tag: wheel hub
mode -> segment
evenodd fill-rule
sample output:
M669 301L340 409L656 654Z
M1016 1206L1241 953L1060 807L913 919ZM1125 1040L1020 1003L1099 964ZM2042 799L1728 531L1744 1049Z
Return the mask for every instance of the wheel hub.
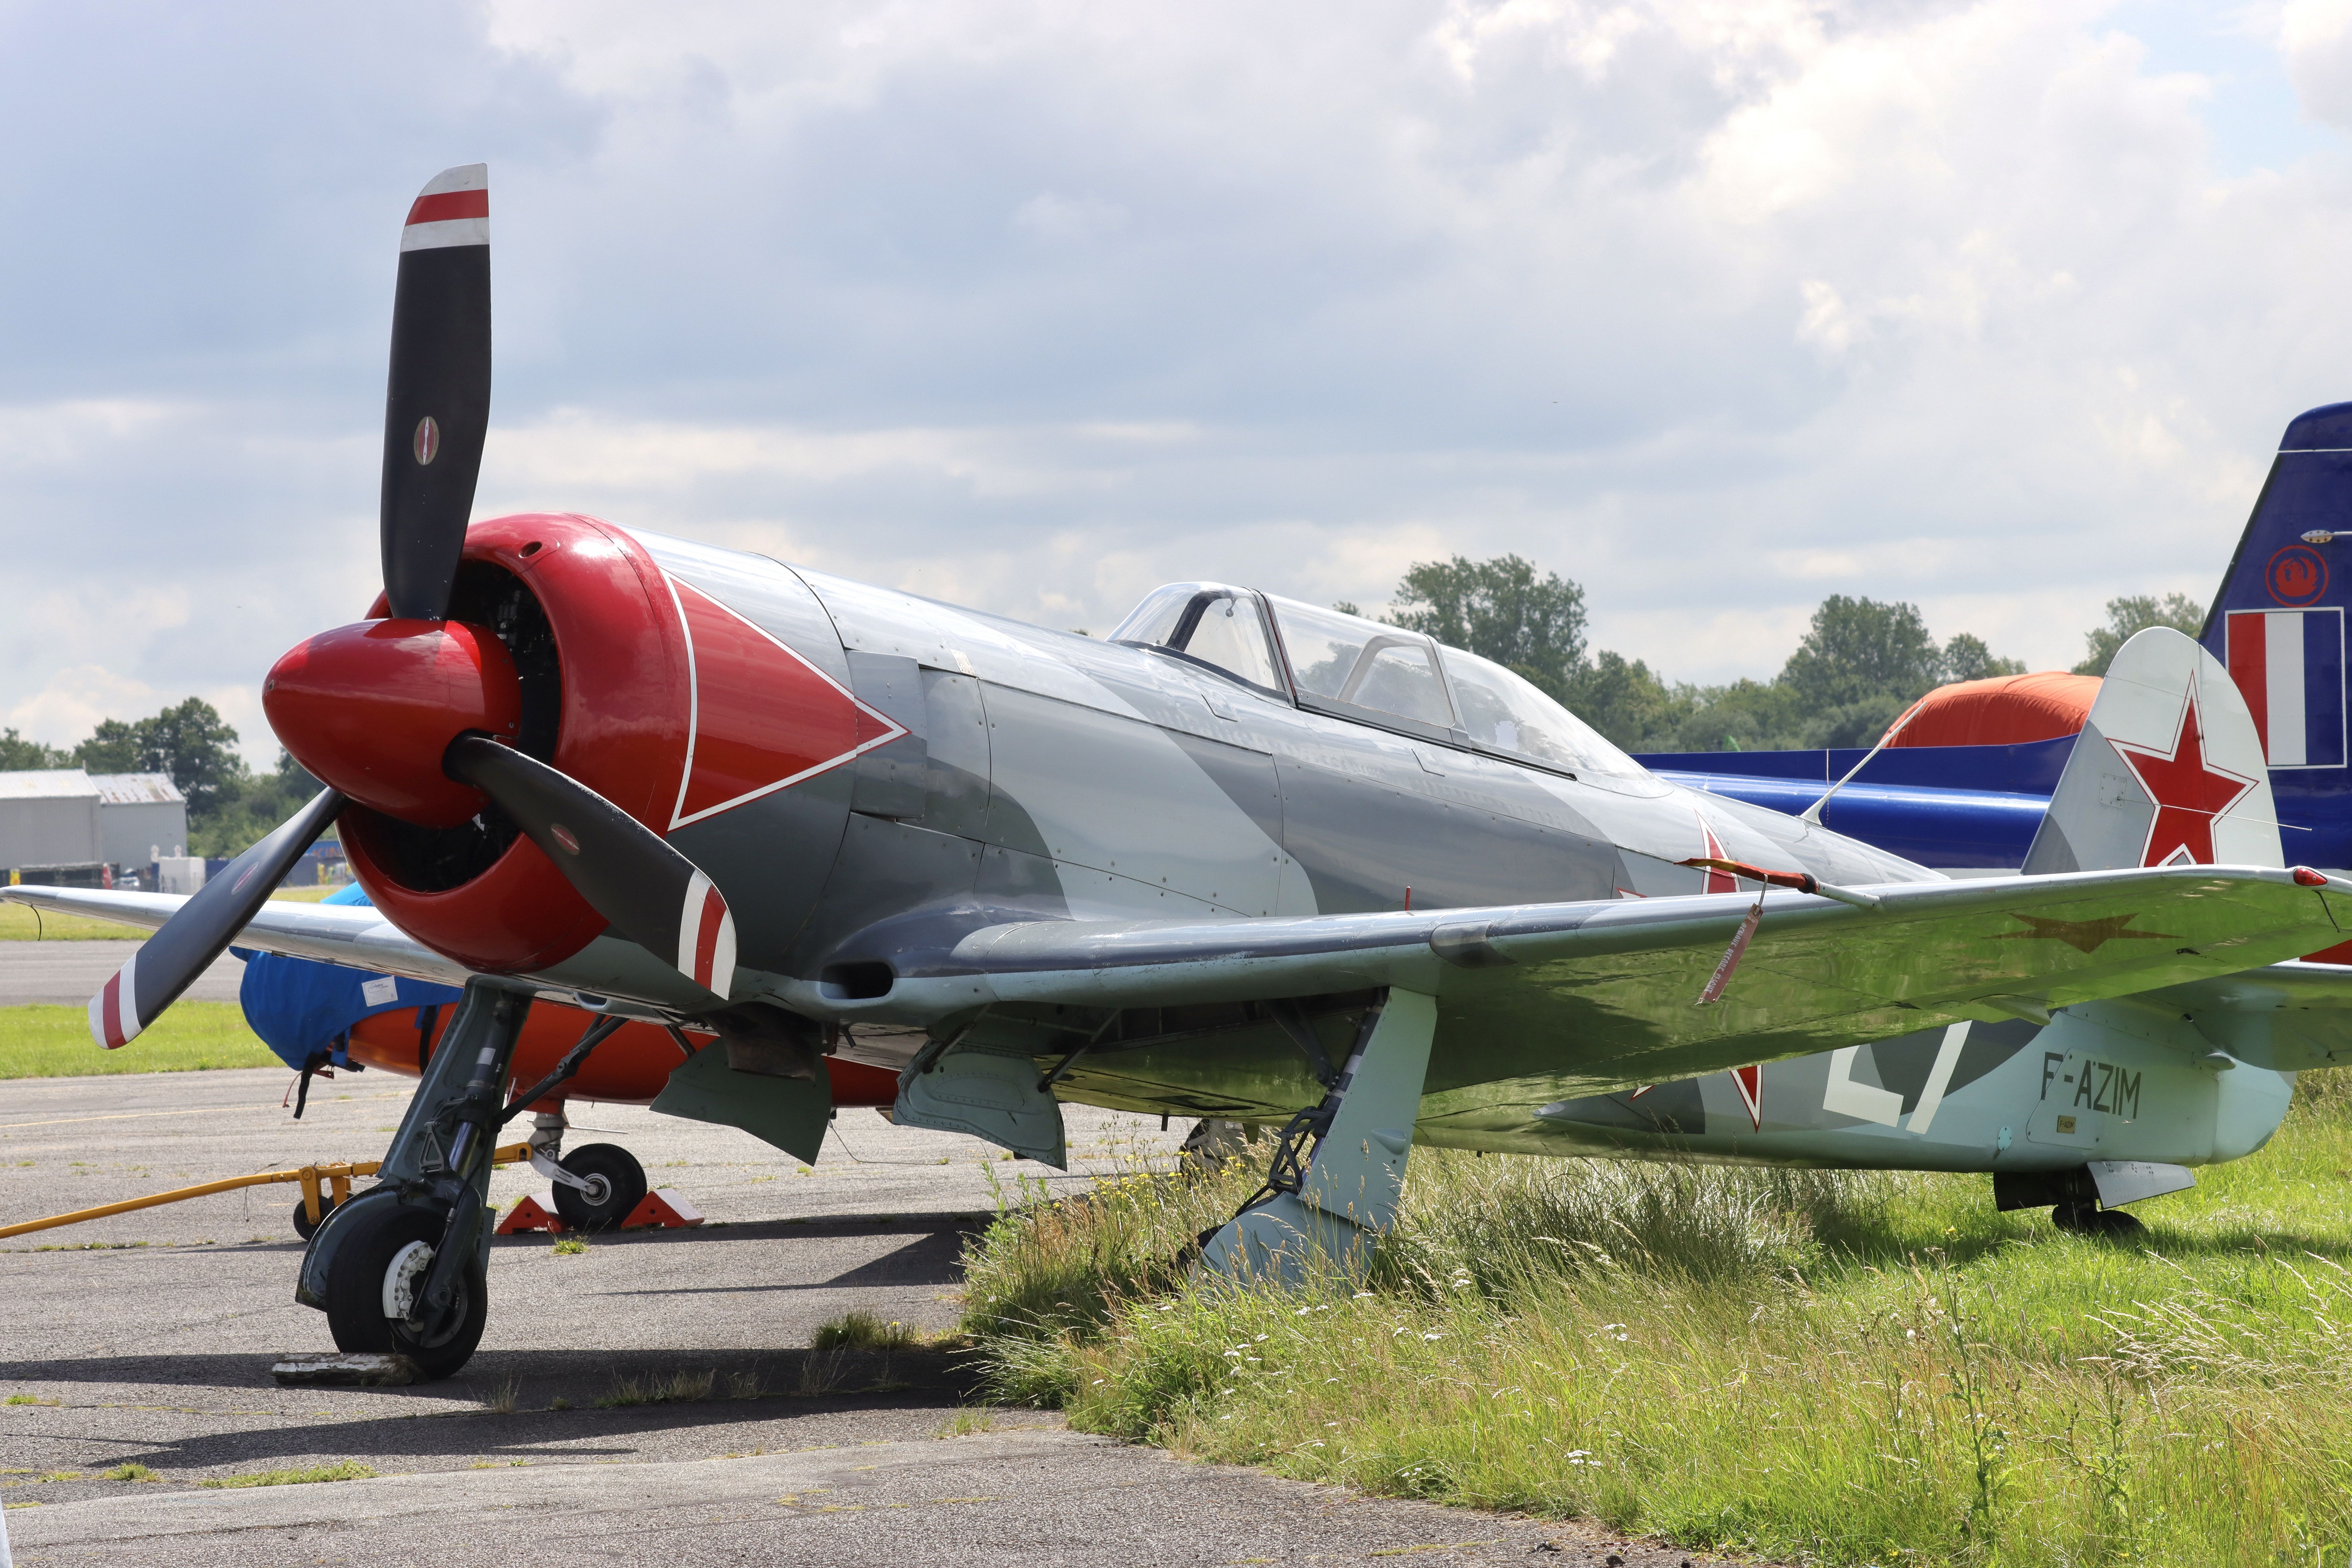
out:
M436 1250L425 1241L411 1241L394 1254L386 1269L383 1289L383 1310L387 1320L399 1322L412 1321L416 1314L423 1279L430 1268Z

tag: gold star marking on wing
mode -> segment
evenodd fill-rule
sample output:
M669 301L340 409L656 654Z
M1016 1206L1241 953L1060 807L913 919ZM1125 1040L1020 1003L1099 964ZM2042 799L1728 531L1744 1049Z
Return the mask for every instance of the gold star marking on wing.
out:
M2010 918L2016 919L2034 929L2000 934L1996 940L2044 940L2063 942L2087 954L2113 940L2181 940L2170 934L2125 929L2137 917L2136 912L2093 920L2074 921L2012 913Z

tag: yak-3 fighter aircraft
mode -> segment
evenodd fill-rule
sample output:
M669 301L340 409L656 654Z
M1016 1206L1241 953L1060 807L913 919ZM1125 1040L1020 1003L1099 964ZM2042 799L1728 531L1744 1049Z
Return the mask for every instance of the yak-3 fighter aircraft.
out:
M1232 585L1166 587L1101 642L568 513L467 521L487 428L490 355L487 171L474 164L428 184L404 226L394 313L383 489L383 595L362 620L302 642L270 670L263 702L281 742L329 787L192 898L11 887L10 898L160 927L90 1007L101 1043L129 1044L230 943L464 987L373 1185L326 1216L308 1243L296 1290L347 1351L398 1351L441 1376L470 1356L487 1316L487 1160L499 1123L540 1100L623 1019L696 1026L717 1037L672 1073L658 1108L747 1129L808 1158L829 1111L827 1051L878 1053L902 1067L896 1116L1059 1163L1062 1099L1152 1112L1288 1119L1265 1194L1205 1244L1204 1268L1292 1278L1317 1254L1349 1265L1391 1220L1412 1143L1544 1152L1561 1142L1548 1106L1727 1069L2215 981L2339 942L2352 881L2272 865L2167 865L1963 884L1798 819L1663 784L1507 670L1409 632ZM373 909L267 903L268 891L331 822ZM554 1073L519 1089L509 1080L518 1032L540 995L602 1015ZM2239 841L2265 791L2246 790L2213 817L2217 849ZM2019 1141L2020 1168L2081 1160Z

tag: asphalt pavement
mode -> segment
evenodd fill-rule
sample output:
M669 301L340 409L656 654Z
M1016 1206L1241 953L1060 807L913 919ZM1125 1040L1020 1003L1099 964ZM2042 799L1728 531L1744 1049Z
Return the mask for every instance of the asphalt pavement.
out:
M142 944L138 940L90 940L87 941L0 941L0 1007L40 1004L84 1005ZM184 994L187 999L237 1002L244 963L225 953ZM13 1086L0 1085L0 1096Z
M396 1389L279 1388L268 1369L284 1352L331 1349L323 1316L292 1303L294 1186L259 1187L0 1241L0 1500L16 1563L432 1564L500 1556L633 1563L1349 1563L1409 1552L1451 1562L1682 1563L1683 1552L1623 1542L1597 1530L1375 1500L1068 1433L1048 1414L975 1407L970 1370L951 1352L812 1352L815 1329L854 1309L933 1331L956 1322L961 1249L999 1202L1076 1190L1099 1175L1166 1165L1183 1130L1148 1119L1070 1108L1071 1173L1007 1160L974 1139L894 1127L869 1109L844 1110L813 1169L741 1133L620 1107L579 1106L571 1142L617 1142L711 1219L700 1229L593 1237L585 1253L557 1255L545 1236L501 1238L491 1257L491 1317L482 1350L457 1378ZM242 1173L379 1154L412 1083L367 1072L317 1086L302 1122L279 1107L289 1074L260 1070L0 1082L0 1223ZM375 1479L218 1489L201 1483L353 1462ZM544 1188L525 1168L496 1176L495 1202ZM144 1467L154 1479L107 1479L122 1466Z

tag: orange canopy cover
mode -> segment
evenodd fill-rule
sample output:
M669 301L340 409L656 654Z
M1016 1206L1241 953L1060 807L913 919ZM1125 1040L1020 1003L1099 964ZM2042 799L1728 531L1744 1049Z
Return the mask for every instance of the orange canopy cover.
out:
M1888 743L1892 747L2020 744L2078 733L2101 687L2100 678L2051 671L1953 683L1931 691L1902 731Z

